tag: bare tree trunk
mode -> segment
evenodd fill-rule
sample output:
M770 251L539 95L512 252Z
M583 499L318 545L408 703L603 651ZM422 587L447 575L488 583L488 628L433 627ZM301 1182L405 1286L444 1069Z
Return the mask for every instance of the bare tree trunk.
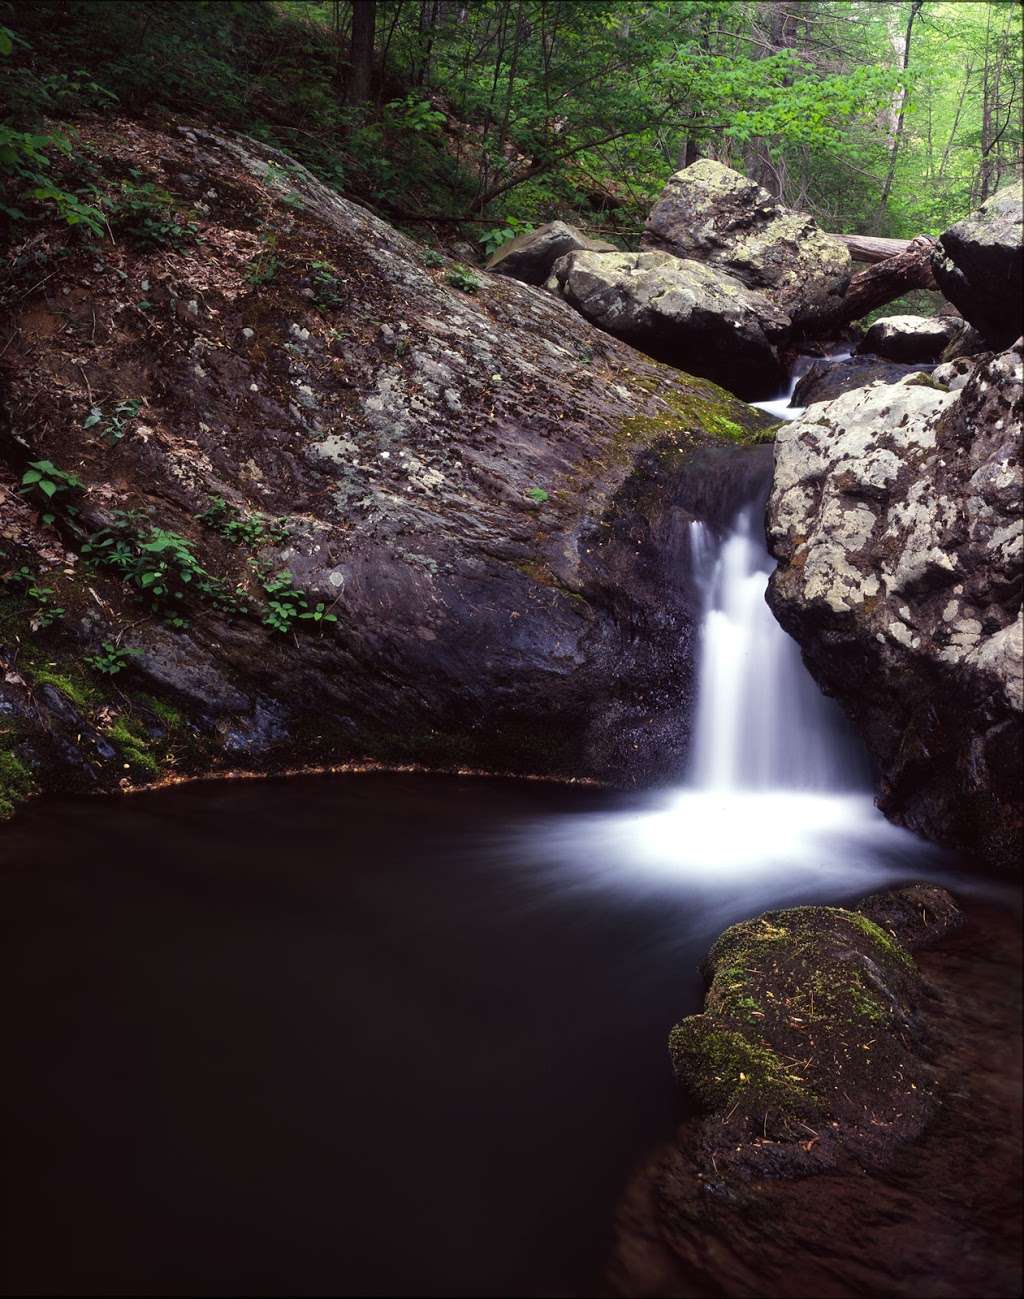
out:
M903 135L906 101L905 90L899 101L899 109L890 154L889 166L880 197L879 208L883 210L888 202L895 176L900 144ZM914 22L923 5L924 0L912 0L903 46L902 69L905 73L909 66L912 34Z
M353 105L362 105L371 99L376 21L376 0L353 0L349 79L347 90L347 101Z
M944 177L950 154L957 133L972 72L972 65L969 59L958 101L955 116L943 154L938 173L938 180L941 181Z
M865 263L876 263L885 261L905 252L911 247L912 241L899 239L854 235L834 234L830 236L840 241L846 245L850 253L852 260Z

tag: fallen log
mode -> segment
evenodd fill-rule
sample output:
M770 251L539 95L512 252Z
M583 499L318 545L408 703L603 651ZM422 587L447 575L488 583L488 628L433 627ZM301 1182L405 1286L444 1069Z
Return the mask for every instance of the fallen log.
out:
M814 334L821 334L835 328L841 328L913 290L937 288L931 266L932 251L936 242L931 236L920 235L909 241L884 241L902 244L902 251L875 262L853 276L843 297L828 316L815 321Z
M844 243L847 247L853 260L859 262L874 263L889 259L907 250L912 242L908 240L843 234L834 234L832 237Z

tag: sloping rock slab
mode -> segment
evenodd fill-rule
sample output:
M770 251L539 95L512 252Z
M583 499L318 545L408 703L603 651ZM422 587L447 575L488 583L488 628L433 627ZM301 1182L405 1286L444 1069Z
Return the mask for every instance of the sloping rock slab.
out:
M895 386L874 385L809 408L802 419L779 429L769 516L769 543L779 562L770 584L768 599L780 622L800 642L807 665L826 690L837 697L864 737L879 772L878 802L888 816L934 839L959 846L994 866L1019 870L1022 841L1022 619L1021 343L974 368L965 385L953 391L927 376L911 376Z
M553 221L506 242L497 249L486 264L486 270L535 285L543 285L548 278L555 262L559 257L573 251L616 251L615 245L607 241L591 239L573 225L560 221Z
M129 235L87 254L58 222L47 233L53 260L43 296L29 252L0 372L7 423L0 427L3 570L31 569L66 612L50 627L32 633L33 601L20 586L2 585L0 708L17 723L0 734L43 785L72 778L102 788L185 772L371 761L631 781L678 768L685 737L700 599L685 581L686 507L676 502L679 479L694 449L752 436L771 422L711 384L655 363L593 327L564 303L506 277L483 276L477 292L463 292L409 239L320 183L293 160L255 141L194 127L176 131L114 121L82 128L111 184L134 166L189 211L203 242L139 247ZM109 527L133 565L174 533L204 570L171 607L82 542ZM59 499L55 532L15 490L28 462L46 458L84 484ZM118 442L86 423L95 404L106 422L125 399L141 403ZM86 666L106 642L126 652L113 677ZM42 687L50 676L71 712L58 716ZM119 723L140 729L134 746Z
M853 274L850 254L845 245L819 229L812 217L788 209L754 182L713 160L703 159L672 175L646 221L641 247L659 249L721 269L752 289L767 291L773 304L788 314L796 325L812 325L818 318L831 319Z
M587 319L651 355L710 379L751 400L778 389L785 375L776 346L787 336L789 320L760 294L749 292L738 279L714 268L662 252L628 253L572 253L555 263L554 275L563 298Z
M941 237L933 254L933 271L942 292L985 337L992 347L1008 347L1024 330L1024 203L1019 182L1007 186L988 199L978 210L946 231Z

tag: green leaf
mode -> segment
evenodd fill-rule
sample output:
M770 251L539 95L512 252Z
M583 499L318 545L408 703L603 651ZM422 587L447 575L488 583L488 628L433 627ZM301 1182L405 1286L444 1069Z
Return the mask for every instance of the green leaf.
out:
M47 479L40 479L38 486L48 498L52 498L58 489L56 484Z

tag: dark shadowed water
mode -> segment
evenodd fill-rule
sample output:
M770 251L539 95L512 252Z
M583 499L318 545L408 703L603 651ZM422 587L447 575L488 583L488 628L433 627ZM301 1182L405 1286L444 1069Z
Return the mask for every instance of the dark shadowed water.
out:
M936 864L902 833L797 868L672 865L671 806L580 789L454 778L363 776L189 786L128 799L39 803L0 834L4 939L0 983L5 1052L0 1087L5 1133L5 1293L592 1294L605 1253L613 1205L630 1169L671 1129L675 1112L664 1041L672 1022L700 1006L699 960L721 927L773 904L846 899L898 878L936 874Z

